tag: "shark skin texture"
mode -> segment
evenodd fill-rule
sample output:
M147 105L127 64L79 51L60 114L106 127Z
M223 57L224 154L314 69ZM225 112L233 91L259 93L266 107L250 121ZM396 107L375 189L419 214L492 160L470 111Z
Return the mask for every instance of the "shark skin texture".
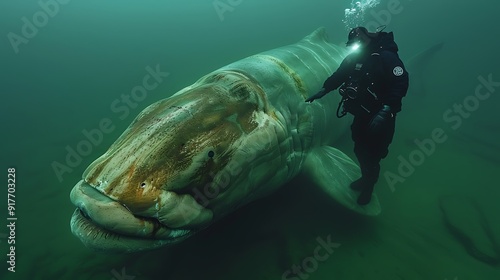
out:
M329 43L324 28L320 28L298 42L248 57L213 71L170 97L152 104L143 110L109 149L89 166L71 192L70 199L77 208L70 221L72 233L92 250L117 253L142 251L179 243L244 205L270 194L302 172L311 178L311 186L317 186L336 202L363 215L375 216L381 212L379 201L374 194L369 205L360 206L356 204L357 194L348 187L350 183L360 177L359 167L347 155L330 145L346 133L351 122L346 118L340 120L335 116L340 94L331 93L312 103L304 102L306 98L319 90L325 79L333 73L348 53L344 48Z

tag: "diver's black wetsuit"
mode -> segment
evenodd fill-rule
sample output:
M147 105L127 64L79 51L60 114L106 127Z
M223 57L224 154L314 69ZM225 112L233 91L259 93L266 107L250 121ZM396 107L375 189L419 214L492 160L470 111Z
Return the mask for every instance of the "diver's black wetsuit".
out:
M395 128L396 113L401 111L401 100L406 94L409 84L409 76L403 64L398 55L398 48L392 33L380 32L377 38L373 38L369 45L359 53L353 53L347 56L336 71L325 81L323 87L327 93L356 79L360 95L367 94L368 98L357 98L357 101L349 100L345 102L344 107L355 116L351 127L353 140L355 145L354 150L360 164L363 180L361 196L364 196L365 201L370 199L374 186L378 179L380 170L380 160L386 157L388 153L388 146L392 141ZM377 99L369 97L366 87L376 94ZM385 118L378 118L381 110L386 110Z

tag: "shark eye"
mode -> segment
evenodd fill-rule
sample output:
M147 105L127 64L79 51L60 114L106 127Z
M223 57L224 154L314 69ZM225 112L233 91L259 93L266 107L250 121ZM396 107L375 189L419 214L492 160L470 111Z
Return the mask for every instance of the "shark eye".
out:
M209 151L208 153L208 157L213 158L215 154L214 151Z
M140 187L143 188L147 187L146 186L146 183L144 182L142 183L141 183Z

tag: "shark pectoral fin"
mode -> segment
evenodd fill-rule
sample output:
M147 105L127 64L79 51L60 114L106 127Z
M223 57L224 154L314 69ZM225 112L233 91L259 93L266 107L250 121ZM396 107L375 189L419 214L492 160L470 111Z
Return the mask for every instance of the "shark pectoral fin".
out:
M358 194L350 188L350 183L360 177L360 170L357 164L348 156L339 150L328 146L323 146L314 149L309 153L305 160L303 168L304 172L324 191L331 197L344 206L359 213L366 215L373 216L380 214L381 210L379 201L374 193L371 202L367 205L361 206L356 203Z

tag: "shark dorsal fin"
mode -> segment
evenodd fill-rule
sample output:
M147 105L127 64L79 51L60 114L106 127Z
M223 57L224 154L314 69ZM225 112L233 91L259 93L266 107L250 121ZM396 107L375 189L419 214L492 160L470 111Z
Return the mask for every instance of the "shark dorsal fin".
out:
M303 41L320 42L329 42L327 33L325 27L320 27L318 28L310 34L303 38Z

